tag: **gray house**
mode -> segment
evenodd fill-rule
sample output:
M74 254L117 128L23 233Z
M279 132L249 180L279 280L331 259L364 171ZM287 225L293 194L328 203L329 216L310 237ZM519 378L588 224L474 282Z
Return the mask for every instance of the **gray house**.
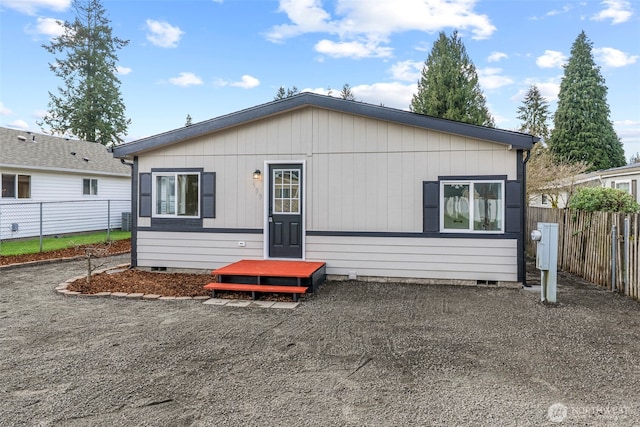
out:
M524 281L524 231L525 157L537 139L531 135L455 122L389 108L308 93L304 93L115 147L113 156L133 162L133 225L132 266L213 269L244 259L293 259L325 262L329 278L389 279L441 283L516 283Z
M122 212L130 212L131 188L131 168L112 156L102 144L0 127L0 170L2 189L0 200L0 239L7 239L37 236L42 232L47 235L106 229L108 226L118 229L121 225Z

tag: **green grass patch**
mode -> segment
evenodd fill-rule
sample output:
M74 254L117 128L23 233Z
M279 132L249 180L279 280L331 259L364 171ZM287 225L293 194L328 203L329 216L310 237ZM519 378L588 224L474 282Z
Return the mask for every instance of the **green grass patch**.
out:
M64 236L58 238L52 237L44 237L42 243L42 252L46 252L83 245L94 244L107 241L107 231L93 233ZM29 254L40 252L40 238L26 239L4 241L0 242L0 255L5 256ZM109 237L112 241L129 239L131 236L131 232L121 231L111 231Z

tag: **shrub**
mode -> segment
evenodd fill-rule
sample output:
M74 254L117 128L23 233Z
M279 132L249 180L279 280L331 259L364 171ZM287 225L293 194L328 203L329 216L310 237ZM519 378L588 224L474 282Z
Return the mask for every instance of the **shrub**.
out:
M597 211L628 213L636 213L640 211L640 206L629 193L618 189L598 187L587 187L577 189L571 198L568 205L570 209L580 210L592 212Z

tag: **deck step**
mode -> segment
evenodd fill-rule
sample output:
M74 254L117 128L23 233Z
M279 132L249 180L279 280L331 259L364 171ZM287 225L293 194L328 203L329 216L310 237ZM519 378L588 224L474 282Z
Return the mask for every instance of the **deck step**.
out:
M256 292L265 293L292 293L295 302L298 298L298 294L304 294L308 289L308 287L294 286L265 285L255 284L224 283L223 283L211 283L204 285L204 289L211 290L212 292L212 297L215 298L215 292L220 290L227 291L235 291L252 292L252 298L256 300Z

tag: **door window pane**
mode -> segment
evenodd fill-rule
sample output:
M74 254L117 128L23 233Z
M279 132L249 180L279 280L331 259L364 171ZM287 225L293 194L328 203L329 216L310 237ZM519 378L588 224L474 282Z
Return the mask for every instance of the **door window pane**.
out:
M299 179L300 173L300 169L273 169L273 213L298 214L300 206L300 184Z

